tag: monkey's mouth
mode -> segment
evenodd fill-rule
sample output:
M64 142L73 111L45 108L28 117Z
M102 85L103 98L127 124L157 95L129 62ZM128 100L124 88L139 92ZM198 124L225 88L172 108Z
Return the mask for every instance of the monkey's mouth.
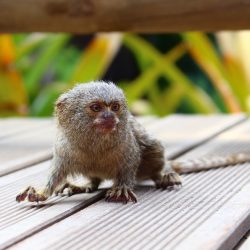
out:
M96 126L97 130L103 133L108 133L116 130L116 127L117 123L115 119L108 119L106 120L100 120L99 122L95 123L95 128Z

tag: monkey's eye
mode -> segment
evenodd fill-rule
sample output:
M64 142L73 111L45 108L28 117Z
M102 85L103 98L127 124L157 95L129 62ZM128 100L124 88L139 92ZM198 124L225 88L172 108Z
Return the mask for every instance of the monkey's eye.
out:
M91 110L95 112L100 112L102 108L100 104L94 103L96 104L92 104L90 107Z
M113 103L111 106L111 110L115 112L119 111L120 107L119 103Z

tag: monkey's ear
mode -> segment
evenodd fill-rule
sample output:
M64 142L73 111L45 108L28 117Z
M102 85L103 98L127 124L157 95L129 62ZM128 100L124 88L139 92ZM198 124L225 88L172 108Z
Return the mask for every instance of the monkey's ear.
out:
M65 97L59 97L56 102L56 104L55 102L56 108L61 108L66 104L67 98Z

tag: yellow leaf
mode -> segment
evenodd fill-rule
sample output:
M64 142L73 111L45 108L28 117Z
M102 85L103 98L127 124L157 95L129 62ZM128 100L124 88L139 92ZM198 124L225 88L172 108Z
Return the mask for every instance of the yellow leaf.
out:
M16 70L14 62L15 58L15 52L14 45L12 42L12 37L9 35L1 35L0 38L0 115L16 114L23 115L27 114L27 98L23 83L20 75L18 71Z
M13 62L15 60L15 56L14 47L12 42L12 38L11 36L6 34L7 35L0 35L0 65L2 66L6 66Z

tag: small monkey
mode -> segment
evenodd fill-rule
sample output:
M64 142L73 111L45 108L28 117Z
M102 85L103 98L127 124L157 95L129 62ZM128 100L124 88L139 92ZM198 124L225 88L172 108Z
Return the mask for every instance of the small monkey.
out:
M156 139L151 137L139 123L135 119L128 110L126 100L123 91L111 82L96 81L84 84L80 84L60 96L56 102L55 109L55 115L57 123L57 133L53 153L50 176L45 188L41 192L37 192L33 187L28 187L16 197L16 201L20 202L26 199L31 202L45 201L53 194L61 194L67 189L69 195L91 192L97 190L101 182L105 179L109 179L113 180L113 186L107 191L106 196L107 201L128 203L129 201L136 202L137 198L133 190L137 180L144 180L149 179L153 180L157 188L165 189L181 185L181 180L177 172L181 173L236 163L240 160L246 162L246 156L238 156L224 157L223 160L219 158L211 164L205 164L204 160L189 162L180 163L173 161L169 162L171 171L163 170L167 163L164 156L164 148L160 142ZM67 181L67 177L70 176L81 175L89 178L89 183L83 186L77 186ZM248 156L247 161L250 160Z

